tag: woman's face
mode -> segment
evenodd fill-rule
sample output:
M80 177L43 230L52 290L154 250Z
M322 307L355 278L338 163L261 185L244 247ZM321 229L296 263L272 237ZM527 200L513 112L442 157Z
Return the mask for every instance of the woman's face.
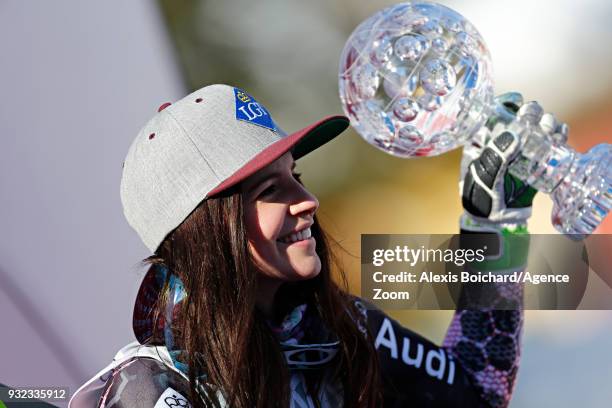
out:
M248 178L242 184L244 199L245 219L250 250L261 272L268 277L283 281L295 281L309 279L318 275L321 269L321 262L315 250L316 244L315 239L310 236L310 227L319 204L317 200L299 181L299 175L293 172L295 163L290 153L286 153L277 160Z

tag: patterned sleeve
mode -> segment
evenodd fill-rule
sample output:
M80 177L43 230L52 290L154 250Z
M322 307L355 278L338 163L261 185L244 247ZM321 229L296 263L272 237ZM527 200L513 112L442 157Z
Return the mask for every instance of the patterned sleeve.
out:
M438 346L416 333L404 327L367 301L355 297L355 304L360 313L356 320L360 330L366 332L361 321L365 322L374 342L381 368L383 380L385 407L422 406L468 407L508 407L518 367L523 320L522 300L523 292L522 284L508 283L479 284L463 285L459 303L442 346ZM502 239L504 255L497 260L477 265L479 270L486 268L492 272L500 274L524 268L529 240L528 234L518 234L512 239Z
M521 339L524 316L522 307L523 293L523 283L493 283L463 284L459 305L453 317L443 344L450 354L458 361L469 374L487 406L494 407L507 407L510 401L517 373L521 351ZM484 263L469 268L473 273L476 269L490 271L496 274L502 274L524 269L529 239L528 234L517 234L506 231L502 236L503 255L498 260Z
M472 408L481 406L481 399L475 388L471 377L446 349L437 345L400 324L370 303L357 297L355 304L362 313L357 320L358 325L373 340L380 366L384 402L383 406L390 408L413 406ZM367 329L359 323L365 322Z

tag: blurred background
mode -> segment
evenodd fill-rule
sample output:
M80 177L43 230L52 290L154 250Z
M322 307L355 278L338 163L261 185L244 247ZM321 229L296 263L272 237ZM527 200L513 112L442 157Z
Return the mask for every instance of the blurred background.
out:
M134 340L131 327L133 301L143 272L136 263L150 254L124 219L118 193L122 162L135 135L163 102L176 100L203 85L220 82L245 88L272 112L276 122L287 131L297 130L323 116L342 112L337 92L337 74L340 52L351 31L367 16L394 2L374 0L312 0L308 2L276 0L90 1L33 1L7 0L0 2L0 133L1 137L0 186L0 317L4 323L0 342L0 382L13 386L68 386L72 392L111 361L117 349ZM467 1L439 1L466 16L480 31L491 50L497 94L517 89L529 100L536 100L570 125L569 144L581 152L600 142L612 143L612 24L612 3L602 0L518 0L511 2ZM341 255L352 292L359 294L359 255L360 233L456 233L461 209L457 186L461 150L437 157L406 160L391 157L369 146L351 130L301 161L298 166L309 189L319 197L321 221L346 250ZM512 406L607 407L612 399L609 379L612 374L612 311L527 311L523 355ZM389 312L402 323L438 343L442 341L453 311ZM555 233L550 223L551 200L538 194L530 224L532 233ZM612 216L597 231L612 233Z

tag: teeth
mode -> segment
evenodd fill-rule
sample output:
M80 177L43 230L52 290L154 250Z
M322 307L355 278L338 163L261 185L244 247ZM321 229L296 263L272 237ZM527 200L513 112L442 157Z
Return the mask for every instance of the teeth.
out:
M293 233L286 237L281 240L281 242L287 243L291 243L303 240L308 239L311 237L311 231L310 227L305 229L297 232L298 233Z

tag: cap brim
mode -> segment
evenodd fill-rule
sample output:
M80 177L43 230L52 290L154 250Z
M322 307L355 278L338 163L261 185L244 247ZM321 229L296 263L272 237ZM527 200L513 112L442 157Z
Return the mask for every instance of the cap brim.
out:
M345 130L349 125L349 118L340 115L336 116L330 116L323 119L283 138L265 149L259 153L243 166L213 189L206 197L209 197L219 193L240 182L277 159L291 149L295 161L333 139Z
M295 161L328 142L343 132L350 125L347 117L339 115L325 118L285 137L274 143L254 157L242 167L212 190L206 197L213 196L235 185L274 161L287 152L291 150ZM163 338L153 338L153 329L155 324L163 326L163 318L154 323L154 308L164 283L165 275L161 273L157 267L150 267L141 284L135 302L133 314L133 330L137 340L142 344L163 344Z

